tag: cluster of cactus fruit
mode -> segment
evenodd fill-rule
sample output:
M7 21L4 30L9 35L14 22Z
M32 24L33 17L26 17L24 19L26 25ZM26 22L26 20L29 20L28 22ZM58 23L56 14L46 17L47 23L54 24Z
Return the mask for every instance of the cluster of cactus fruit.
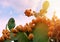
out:
M30 17L31 16L35 16L35 20L34 18L30 23L26 23L24 26L20 25L14 28L10 28L10 30L6 29L3 30L2 33L3 34L0 38L0 42L12 42L10 41L19 42L54 42L54 41L50 39L52 38L58 40L55 42L59 42L57 41L60 40L60 20L54 15L52 19L53 20L51 20L45 16L45 13L47 13L47 9L49 5L49 2L47 1L45 1L42 7L42 8L39 13L35 13L37 12L30 10L32 9L27 10L24 12L26 16ZM12 27L14 27L13 25ZM9 24L9 26L10 26L10 25Z
M0 42L1 42L5 39L10 39L10 32L7 30L3 30L2 34L3 33L2 37L0 37Z
M53 20L52 18L52 23L53 21L52 25L49 26L48 31L49 29L48 34L49 40L52 42L60 42L60 19L57 19L56 16Z

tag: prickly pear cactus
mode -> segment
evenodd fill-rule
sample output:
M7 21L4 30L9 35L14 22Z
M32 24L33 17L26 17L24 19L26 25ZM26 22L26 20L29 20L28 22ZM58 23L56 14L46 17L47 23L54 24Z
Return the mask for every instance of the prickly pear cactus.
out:
M11 41L14 41L14 42L29 42L28 38L26 37L27 35L24 32L19 32L16 29L12 29L12 30L9 35L10 35L10 38L8 37L8 34L6 34L6 36L3 36L5 39L3 42L11 42ZM5 35L5 34L4 34ZM6 36L7 36L7 37ZM6 37L6 38L5 37Z
M48 34L47 36L48 30L48 26L46 24L42 23L37 23L35 27L34 26L35 30L33 31L34 37L33 42L48 42Z
M15 27L15 22L14 18L10 18L7 25L9 29L11 29Z
M58 32L58 29L60 30L58 27L59 27L60 25L58 25L60 23L60 20L55 17L55 15L53 16L52 20L51 20L44 15L47 13L47 10L49 6L49 2L48 1L45 1L42 6L42 9L38 13L36 12L31 10L31 9L27 10L24 12L26 16L30 17L30 16L35 16L35 19L32 20L30 23L26 23L23 27L22 25L18 25L16 28L12 28L9 30L6 29L2 31L2 33L3 35L0 37L0 42L11 42L11 41L14 41L14 42L49 42L51 40L52 37L53 39L57 39L57 41L60 40L59 36L60 32ZM56 33L55 32L57 32L58 36L57 35L55 35ZM58 29L57 29L58 28ZM58 38L57 38L58 37Z

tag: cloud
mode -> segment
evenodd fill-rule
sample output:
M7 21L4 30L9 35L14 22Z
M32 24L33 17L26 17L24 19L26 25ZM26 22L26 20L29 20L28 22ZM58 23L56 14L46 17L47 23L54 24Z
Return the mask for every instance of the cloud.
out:
M21 15L17 18L15 18L16 22L16 26L19 25L23 25L23 26L27 23L31 22L33 18L34 19L36 18L33 16L29 17L22 15Z
M1 16L2 12L0 9L0 14Z
M4 28L5 29L7 21L7 19L3 18L2 20L0 17L0 36L2 36L2 32Z
M36 9L38 5L38 3L42 0L0 0L0 5L4 6L2 7L7 7L11 6L13 8L18 12L20 12L22 10L23 11L27 8L32 8L30 9L36 10Z
M60 17L60 8L59 3L60 5L60 0L49 0L50 5L48 10L47 17L49 17L51 20L54 13L55 10L56 12L56 17L57 15L59 19Z

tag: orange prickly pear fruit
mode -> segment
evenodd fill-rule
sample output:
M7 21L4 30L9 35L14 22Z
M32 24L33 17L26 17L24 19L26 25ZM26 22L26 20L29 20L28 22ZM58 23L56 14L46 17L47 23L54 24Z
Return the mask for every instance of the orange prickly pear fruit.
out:
M2 34L3 32L3 34L10 33L8 30L3 30Z
M25 26L29 26L28 22L27 24L26 22Z
M47 25L50 26L50 19L47 19L46 22Z
M50 26L49 29L49 31L53 31L54 30L54 26Z
M31 32L28 37L29 40L32 40L34 36Z
M32 32L32 28L28 27L30 28L27 28L28 33L29 32Z
M4 41L4 36L3 37L2 35L1 40Z
M3 35L6 40L7 38L9 37L5 34Z
M54 26L56 24L54 22L50 22L50 26Z
M4 38L0 37L0 42L3 42L4 40Z
M23 31L23 26L21 25L19 25L20 31Z
M2 30L4 31L1 33L5 34L6 32L6 30Z
M46 17L42 17L42 22L46 24Z
M22 31L23 27L24 26L20 25L15 28L19 31Z
M10 33L5 34L8 36L10 36Z
M36 20L34 18L32 21L32 24L35 24L36 22Z
M50 30L48 33L48 37L52 37L52 33L53 34Z
M28 32L32 32L32 28L28 26L26 26Z
M26 32L27 30L26 26L25 25L22 29L24 30L21 31Z
M11 30L13 33L17 33L19 31L17 29L13 29Z
M21 25L20 25L15 28L19 31L23 31L24 33L27 29L25 25L24 27ZM26 23L26 25L27 25L27 24Z
M2 41L1 37L0 36L0 41Z
M32 24L30 21L29 25L32 29L35 25L36 24Z
M36 19L36 23L41 22L42 18L41 20L41 17L37 17Z
M19 31L21 31L22 27L21 25L20 25L15 28Z
M26 12L24 12L26 16L29 16L27 17L34 15L31 13L31 9L27 10L24 11Z

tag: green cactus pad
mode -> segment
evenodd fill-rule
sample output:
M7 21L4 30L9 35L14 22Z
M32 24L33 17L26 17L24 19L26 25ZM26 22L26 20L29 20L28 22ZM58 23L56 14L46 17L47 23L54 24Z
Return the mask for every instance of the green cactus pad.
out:
M19 32L17 35L18 39L17 41L20 42L29 42L28 39L24 33Z
M28 39L24 33L20 32L18 32L15 38L13 35L13 33L11 33L11 40L6 40L3 42L11 42L13 40L15 42L15 41L18 42L29 42Z
M6 40L3 42L11 42L11 40Z
M46 24L42 23L37 23L35 27L33 28L35 28L33 32L34 35L33 42L48 42L48 34L47 36L48 30L48 26Z

